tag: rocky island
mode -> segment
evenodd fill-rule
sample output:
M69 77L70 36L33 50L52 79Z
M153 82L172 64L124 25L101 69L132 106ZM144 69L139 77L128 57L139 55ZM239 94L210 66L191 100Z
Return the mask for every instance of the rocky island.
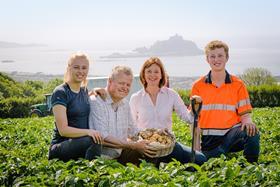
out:
M106 56L101 56L101 58L124 58L137 57L158 56L190 56L201 55L203 54L203 50L199 49L195 43L189 40L184 40L182 36L176 34L168 39L168 40L159 41L155 42L152 46L148 48L146 47L139 47L135 49L131 52L123 54L119 53L114 53L110 55Z

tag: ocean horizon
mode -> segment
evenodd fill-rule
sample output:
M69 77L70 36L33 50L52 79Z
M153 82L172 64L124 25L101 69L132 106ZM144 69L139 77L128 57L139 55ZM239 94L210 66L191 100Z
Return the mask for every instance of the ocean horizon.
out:
M0 48L0 72L21 72L34 73L53 74L55 75L64 73L69 56L77 51L69 49L59 49L48 47L28 47L24 48ZM246 68L259 67L269 70L274 76L280 76L280 50L271 50L255 49L249 48L251 49L234 49L230 50L230 57L227 65L227 69L230 73L238 75L243 73ZM83 50L80 52L85 52L89 57L91 61L89 74L96 76L106 76L110 73L112 68L117 65L125 65L130 66L135 74L139 74L141 66L148 57L122 58L101 58L101 56L105 56L117 52L123 53L131 51L124 51L110 50L106 51L90 50ZM169 76L188 77L194 77L206 74L209 70L209 66L206 61L204 55L200 55L198 56L159 56L163 63Z

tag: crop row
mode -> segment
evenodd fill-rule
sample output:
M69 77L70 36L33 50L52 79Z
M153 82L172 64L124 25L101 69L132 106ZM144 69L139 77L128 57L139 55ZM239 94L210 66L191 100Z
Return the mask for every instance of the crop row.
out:
M249 164L240 153L231 154L227 157L223 155L219 158L211 159L201 166L190 164L182 165L176 161L166 164L162 164L159 169L150 164L143 161L139 168L130 164L124 166L113 160L105 160L100 158L92 161L81 159L77 161L70 161L65 163L57 160L47 161L48 150L52 134L53 122L53 117L40 118L36 119L27 118L21 119L0 119L0 186L22 186L26 185L37 186L117 186L123 185L126 186L276 186L280 184L280 119L280 107L277 108L266 108L254 109L253 114L254 121L260 129L261 137L261 154L258 164ZM191 145L191 138L189 128L174 115L174 130L177 140L187 145ZM192 172L184 170L190 166L195 167L198 171Z

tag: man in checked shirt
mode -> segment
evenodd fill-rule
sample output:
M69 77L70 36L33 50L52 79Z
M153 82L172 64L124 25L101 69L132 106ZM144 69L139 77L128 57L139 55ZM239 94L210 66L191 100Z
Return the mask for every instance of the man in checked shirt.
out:
M107 96L104 101L99 95L90 97L90 104L89 127L98 131L101 133L103 139L103 143L101 151L101 157L112 159L117 159L117 161L123 164L130 162L134 164L139 165L140 163L140 159L145 159L149 161L149 157L156 154L156 150L148 146L148 142L144 140L136 142L130 140L129 138L136 134L138 131L132 120L129 104L125 98L129 93L133 79L133 75L132 71L129 67L125 66L117 66L113 68L107 82L107 87L105 88Z

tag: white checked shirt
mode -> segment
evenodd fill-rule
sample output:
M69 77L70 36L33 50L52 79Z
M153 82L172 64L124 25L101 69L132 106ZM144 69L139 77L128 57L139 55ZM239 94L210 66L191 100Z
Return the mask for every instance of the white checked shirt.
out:
M174 108L175 111L182 120L190 124L193 123L193 117L184 104L183 100L181 98L178 93L171 89L166 87L162 87L159 92L156 101L156 105L154 105L148 93L143 89L132 95L130 100L130 104L132 116L134 121L139 129L150 128L159 128L161 129L168 128L171 132L172 128L172 113Z
M122 140L127 140L128 137L134 135L137 131L137 129L133 122L130 109L129 104L125 99L119 102L114 104L111 98L108 93L106 100L104 102L100 97L90 96L90 107L89 124L89 128L99 131L104 139L109 135ZM102 150L101 156L109 158L116 158L120 156L122 149L116 149L107 147L103 147Z

